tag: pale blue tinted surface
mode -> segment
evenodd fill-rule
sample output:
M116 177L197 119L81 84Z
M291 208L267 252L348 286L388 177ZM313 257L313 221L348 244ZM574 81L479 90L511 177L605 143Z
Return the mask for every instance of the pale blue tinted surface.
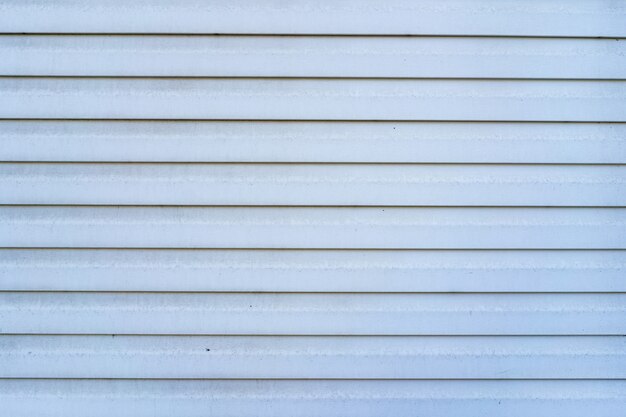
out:
M420 0L170 1L0 0L0 410L9 416L258 417L445 417L622 417L626 408L626 48L626 8L620 2L600 0Z

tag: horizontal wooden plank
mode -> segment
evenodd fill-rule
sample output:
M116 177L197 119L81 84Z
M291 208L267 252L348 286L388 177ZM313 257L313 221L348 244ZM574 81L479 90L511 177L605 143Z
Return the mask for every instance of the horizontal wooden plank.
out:
M389 77L474 78L542 78L611 79L626 78L626 42L604 39L489 38L363 37L171 36L98 36L10 35L0 37L0 75L59 76L177 76L264 77Z
M137 381L111 380L0 380L0 396L5 410L13 417L30 417L43 414L53 417L82 417L87 413L94 417L169 417L173 415L189 417L307 417L384 416L392 412L394 416L407 417L418 414L439 417L474 415L505 415L511 417L587 417L591 415L599 417L620 417L626 404L626 382L622 381L443 381L439 380L411 381L244 381L217 381L206 380L184 381L147 380Z
M591 249L626 249L626 209L616 208L366 208L194 207L70 207L0 206L0 247L153 247L192 248L196 247L231 248L444 248Z
M626 251L432 251L427 251L271 250L23 250L0 250L0 290L23 291L196 291L291 292L626 292Z
M354 34L519 35L544 36L606 36L613 37L626 35L625 25L626 11L620 2L600 0L558 0L515 2L504 2L497 0L453 1L421 0L388 0L383 4L375 0L351 0L338 2L331 0L298 0L285 3L268 0L238 0L225 3L219 0L179 0L173 3L160 0L110 0L85 8L83 3L69 0L57 0L53 2L42 0L3 0L0 24L1 32L86 33L186 33L337 34Z
M384 416L390 413L399 417L426 415L433 417L503 415L510 417L526 417L530 415L538 417L621 417L626 406L626 381L573 381L445 381L441 380L383 381L323 381L307 380L287 381L143 380L139 381L109 380L25 380L0 380L0 397L5 411L15 417L30 417L43 414L53 417L83 417L86 413L94 417L169 417L173 415L191 417L307 417Z
M626 206L626 166L576 165L370 165L365 164L353 165L322 164L318 165L273 164L91 164L5 163L0 165L0 204L201 205L265 205L401 206Z
M626 82L622 81L420 80L374 79L209 79L59 78L0 78L0 118L123 119L216 119L355 120L478 120L509 121L626 121Z
M626 124L596 123L541 123L379 122L204 122L80 121L16 121L0 120L0 161L53 161L190 162L358 162L509 163L626 163Z
M623 335L626 330L626 294L318 294L158 293L90 293L0 292L0 329L6 334L124 334L289 335Z
M626 337L360 337L256 337L124 336L0 336L0 378L165 378L169 379L204 378L262 379L277 378L320 379L465 379L577 379L584 378L623 379L626 375Z

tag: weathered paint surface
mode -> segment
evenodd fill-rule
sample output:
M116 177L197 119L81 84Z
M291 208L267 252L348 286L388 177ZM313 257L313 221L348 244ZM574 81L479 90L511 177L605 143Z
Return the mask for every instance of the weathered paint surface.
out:
M40 290L53 291L158 291L277 292L588 292L626 292L626 251L618 250L390 250L293 250L151 249L11 249L0 251L0 284L4 289L18 291Z
M482 38L452 37L328 37L208 36L66 36L44 35L30 36L17 35L0 37L0 75L124 76L317 77L469 78L542 78L581 79L620 78L626 66L626 42L609 39Z
M0 79L0 118L79 119L214 119L247 120L412 120L527 121L602 122L626 122L626 81L558 80L472 80L462 79L446 80L424 79L258 79L210 78L119 78L9 77Z
M390 0L383 2L376 0L292 0L288 3L269 0L233 0L226 2L219 0L180 0L173 2L166 0L108 0L87 6L81 0L55 0L52 4L46 0L2 0L0 26L6 32L25 33L154 33L315 34L478 35L537 36L600 36L617 37L626 35L626 11L622 2L605 0L552 0L530 1L474 0L469 1L449 0Z
M107 0L92 4L83 0L0 0L0 410L11 417L49 416L218 417L420 416L439 417L623 417L626 406L626 73L626 8L620 2L603 0L416 0L277 1L263 0Z

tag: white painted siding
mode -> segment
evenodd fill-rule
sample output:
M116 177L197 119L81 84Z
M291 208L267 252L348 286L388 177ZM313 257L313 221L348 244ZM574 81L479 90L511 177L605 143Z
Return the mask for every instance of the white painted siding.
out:
M47 380L9 379L1 382L0 397L8 414L20 417L46 413L50 415L82 416L87 409L92 416L101 417L115 416L168 417L174 415L197 417L212 415L232 417L290 417L295 415L305 417L330 416L386 416L391 409L396 415L410 416L418 413L436 417L498 415L504 411L510 417L525 417L529 415L544 417L559 415L585 417L590 415L619 416L624 407L624 392L626 385L623 380L474 380L470 381L448 380L277 380L121 380L63 379Z
M440 78L444 77L479 78L569 78L576 79L621 78L626 65L623 42L612 39L489 38L455 37L401 37L239 36L139 36L56 36L52 35L30 36L17 35L0 38L0 53L4 58L0 65L0 73L8 75L113 76L286 77L343 77Z
M510 123L487 122L313 122L291 121L269 122L187 121L109 121L1 120L0 125L0 155L3 161L100 162L314 162L405 163L475 163L618 164L626 160L626 123Z
M74 119L195 119L280 120L442 120L501 121L626 122L626 81L530 80L402 79L299 79L143 78L8 77L0 79L0 113L7 118Z
M367 250L216 250L74 249L13 249L0 252L0 283L4 289L16 291L43 290L98 291L122 291L315 292L611 292L626 292L626 259L620 250L390 250L383 251Z
M395 0L297 1L243 0L108 0L91 4L83 0L0 0L0 414L14 416L252 417L319 416L575 416L622 417L626 403L626 105L626 6L607 0Z
M439 337L323 336L176 336L0 336L0 358L3 363L2 371L6 377L77 378L290 378L410 379L509 378L515 379L568 378L575 372L579 378L607 378L624 379L626 375L626 340L622 337L603 336L594 338L577 336L549 337L534 336L518 337Z
M6 333L113 334L320 335L539 335L621 335L626 332L626 294L453 294L447 293L417 294L342 294L328 293L300 294L202 293L154 294L134 293L12 292L1 294L3 329Z
M342 164L139 164L0 164L0 194L6 194L5 203L29 204L200 205L305 205L414 206L435 205L458 206L626 206L626 166L608 165L468 165L424 164L420 165Z
M63 33L188 33L282 34L469 35L552 36L598 36L619 37L626 33L624 22L626 11L622 2L613 0L526 0L521 2L509 0L445 0L388 0L384 2L377 0L292 0L288 3L269 0L181 0L174 2L167 0L106 0L93 4L80 0L3 0L0 25L6 32Z

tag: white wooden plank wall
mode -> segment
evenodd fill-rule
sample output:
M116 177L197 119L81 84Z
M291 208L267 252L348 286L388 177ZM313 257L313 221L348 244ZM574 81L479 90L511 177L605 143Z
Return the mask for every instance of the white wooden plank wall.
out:
M626 409L626 96L626 4L608 0L342 0L233 0L105 0L0 0L0 414L10 416L257 417L398 416L621 417Z

